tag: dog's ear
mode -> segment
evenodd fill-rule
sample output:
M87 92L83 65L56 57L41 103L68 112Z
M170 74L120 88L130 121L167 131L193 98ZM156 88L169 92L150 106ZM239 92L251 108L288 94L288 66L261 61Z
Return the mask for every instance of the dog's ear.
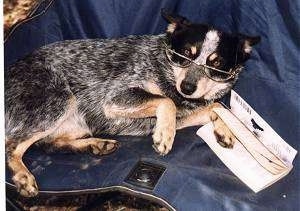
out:
M162 16L169 24L167 28L167 32L168 34L172 34L175 30L186 27L192 24L191 23L187 18L180 16L176 14L171 14L173 13L168 12L164 9L161 9L161 14Z
M259 43L261 39L261 37L259 36L250 36L242 34L238 34L239 41L242 47L243 52L247 54L250 54L252 49L252 45L253 46Z

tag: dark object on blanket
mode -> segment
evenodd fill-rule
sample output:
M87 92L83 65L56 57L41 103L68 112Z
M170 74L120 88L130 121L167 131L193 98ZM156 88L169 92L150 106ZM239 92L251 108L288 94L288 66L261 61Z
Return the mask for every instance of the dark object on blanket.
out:
M146 188L152 190L153 190L158 181L166 169L164 166L159 165L140 161L135 166L129 174L125 180L125 182L127 182L138 187Z
M7 189L7 211L18 211L22 210L39 211L76 211L74 210L83 211L94 211L98 210L105 211L135 211L139 210L160 211L168 211L168 209L163 206L148 199L132 195L124 192L114 191L96 194L96 193L90 194L86 193L71 195L42 195L35 198L30 199L22 197L12 189Z

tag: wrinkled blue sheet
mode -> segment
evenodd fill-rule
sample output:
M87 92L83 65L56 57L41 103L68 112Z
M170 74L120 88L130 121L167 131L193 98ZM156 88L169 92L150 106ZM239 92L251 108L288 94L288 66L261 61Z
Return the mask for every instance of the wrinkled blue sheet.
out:
M299 151L300 125L300 96L299 92L300 68L299 52L300 44L300 1L228 0L203 0L199 1L187 0L75 0L56 0L45 14L19 26L5 44L5 65L7 66L37 48L46 44L61 40L70 39L93 38L99 37L103 38L120 37L132 34L160 34L166 29L166 22L160 17L160 9L164 7L187 17L193 21L207 23L229 32L239 32L262 36L262 42L254 49L253 54L234 89L291 145ZM299 155L294 162L294 168L290 174L275 184L259 193L255 194L243 184L229 171L200 138L195 135L197 127L180 131L176 138L173 150L169 155L162 157L156 155L151 147L151 137L121 137L117 138L121 143L121 148L115 153L103 158L97 158L91 155L53 154L46 155L38 149L31 149L26 155L24 160L36 176L40 189L46 191L77 190L81 189L105 187L113 185L121 185L158 196L166 200L175 208L179 210L299 210L300 189L299 178L300 172ZM140 159L162 164L168 169L152 192L124 183L124 179L136 162ZM7 181L11 182L9 170L7 171ZM82 168L86 163L90 163L87 168ZM36 13L41 12L41 7Z

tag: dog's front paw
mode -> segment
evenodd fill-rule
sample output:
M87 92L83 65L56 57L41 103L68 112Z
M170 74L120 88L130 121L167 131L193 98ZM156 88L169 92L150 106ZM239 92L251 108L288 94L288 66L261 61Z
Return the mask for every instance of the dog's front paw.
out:
M176 131L175 126L176 125L171 124L168 124L164 125L157 125L157 126L153 135L153 140L154 144L153 147L160 155L164 155L168 154L171 149L173 144Z
M213 112L211 116L211 119L214 125L214 134L216 138L218 143L223 147L228 148L233 148L235 140L235 136L233 134L223 121L218 117L216 113Z
M14 181L18 191L22 196L27 197L32 197L37 195L38 193L38 189L35 178L34 177L32 174L25 170L23 170L18 172L13 176L12 180Z
M220 130L214 130L214 134L216 138L218 143L223 147L228 148L233 148L235 140L234 142L234 135L233 137L230 131L228 134L228 131Z

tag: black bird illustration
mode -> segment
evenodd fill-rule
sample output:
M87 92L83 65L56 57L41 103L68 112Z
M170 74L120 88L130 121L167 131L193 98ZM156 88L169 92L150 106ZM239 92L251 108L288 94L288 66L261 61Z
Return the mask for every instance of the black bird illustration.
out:
M254 129L257 129L261 131L264 131L264 129L259 126L255 121L254 119L251 119L252 125Z

